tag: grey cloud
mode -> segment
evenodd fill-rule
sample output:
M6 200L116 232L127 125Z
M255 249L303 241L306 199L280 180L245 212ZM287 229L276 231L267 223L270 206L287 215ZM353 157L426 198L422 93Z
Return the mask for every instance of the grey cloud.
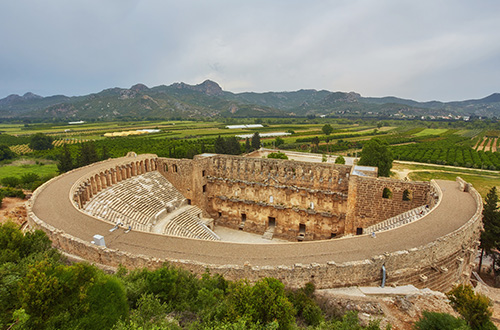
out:
M500 31L499 3L495 1L470 2L465 0L425 1L416 2L389 0L373 1L194 1L116 1L15 0L0 3L0 96L31 91L44 95L60 94L79 95L114 86L128 87L139 81L151 86L181 81L196 83L208 78L219 82L227 91L247 91L292 90L303 88L356 91L368 96L393 95L421 100L439 99L444 100L483 97L500 85L495 62L500 56Z

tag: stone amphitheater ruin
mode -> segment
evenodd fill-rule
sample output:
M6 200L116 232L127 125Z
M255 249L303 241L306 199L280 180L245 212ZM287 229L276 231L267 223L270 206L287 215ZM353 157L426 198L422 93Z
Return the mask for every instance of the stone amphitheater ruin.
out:
M102 266L135 268L140 267L157 268L167 262L201 275L206 269L232 280L246 278L252 281L271 276L279 279L289 287L299 287L311 281L320 289L356 285L380 285L385 267L388 285L413 285L442 291L470 278L481 226L482 199L474 188L459 178L455 181L412 182L377 177L376 168L280 160L248 158L204 153L192 159L173 159L129 153L126 158L112 159L77 169L54 178L35 191L28 205L28 217L31 226L45 231L58 249L75 259L83 259ZM255 244L223 241L214 231L214 227L221 226L289 241L284 243ZM94 239L103 237L106 246L100 246Z

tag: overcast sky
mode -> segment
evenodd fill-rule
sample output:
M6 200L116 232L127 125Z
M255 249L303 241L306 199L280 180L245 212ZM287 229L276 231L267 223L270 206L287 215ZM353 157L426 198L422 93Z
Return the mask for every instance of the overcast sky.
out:
M405 1L401 0L342 1L256 0L176 0L6 0L0 2L0 98L30 91L43 96L58 94L82 95L113 87L127 88L139 82L152 86L182 82L196 84L208 79L218 82L224 90L235 92L291 91L301 89L324 89L332 91L354 91L366 96L395 96L424 101L433 100L450 101L484 97L500 90L500 0L438 0Z

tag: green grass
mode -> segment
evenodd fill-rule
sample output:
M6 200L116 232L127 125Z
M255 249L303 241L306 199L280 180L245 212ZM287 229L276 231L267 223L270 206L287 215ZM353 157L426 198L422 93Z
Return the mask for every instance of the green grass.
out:
M447 129L431 129L427 128L415 134L415 136L419 136L434 135L439 135L443 134L449 130Z
M5 177L14 176L19 178L23 175L27 173L35 173L42 177L48 175L58 175L57 168L57 164L53 163L43 165L31 164L19 164L18 162L14 162L16 163L0 166L0 180Z
M472 184L473 186L479 193L484 199L489 190L494 186L496 186L498 190L500 186L500 176L475 175L455 173L445 172L414 172L409 174L410 179L416 181L428 181L432 179L447 180L455 180L457 176L459 176L466 181Z

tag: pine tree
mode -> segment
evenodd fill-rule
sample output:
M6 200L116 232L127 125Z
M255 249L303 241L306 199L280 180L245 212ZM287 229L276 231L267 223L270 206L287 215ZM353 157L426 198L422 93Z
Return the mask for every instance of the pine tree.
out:
M98 155L95 146L94 142L88 142L81 144L81 145L78 163L80 167L81 166L85 166L93 163L98 161Z
M249 138L247 137L245 141L245 150L247 153L251 151L251 146Z
M73 167L73 161L67 145L68 144L64 144L62 153L59 156L59 162L57 165L58 171L59 173L63 173L69 171L74 168Z
M228 154L235 155L239 155L241 152L241 146L238 140L235 136L234 136L226 139L225 143L226 147L226 153Z
M261 144L259 132L255 132L253 136L252 135L251 145L254 150L255 150L259 149Z
M225 154L226 152L226 144L224 139L219 135L216 139L214 145L214 147L215 153L220 154Z
M480 243L481 251L481 256L479 266L479 271L481 270L482 262L482 258L485 251L487 255L492 256L495 262L497 256L494 250L500 248L500 214L498 204L499 200L495 186L493 186L486 195L485 202L483 205L483 230L481 233Z
M102 150L101 159L101 160L105 160L111 158L111 156L108 151L106 146L103 146Z

